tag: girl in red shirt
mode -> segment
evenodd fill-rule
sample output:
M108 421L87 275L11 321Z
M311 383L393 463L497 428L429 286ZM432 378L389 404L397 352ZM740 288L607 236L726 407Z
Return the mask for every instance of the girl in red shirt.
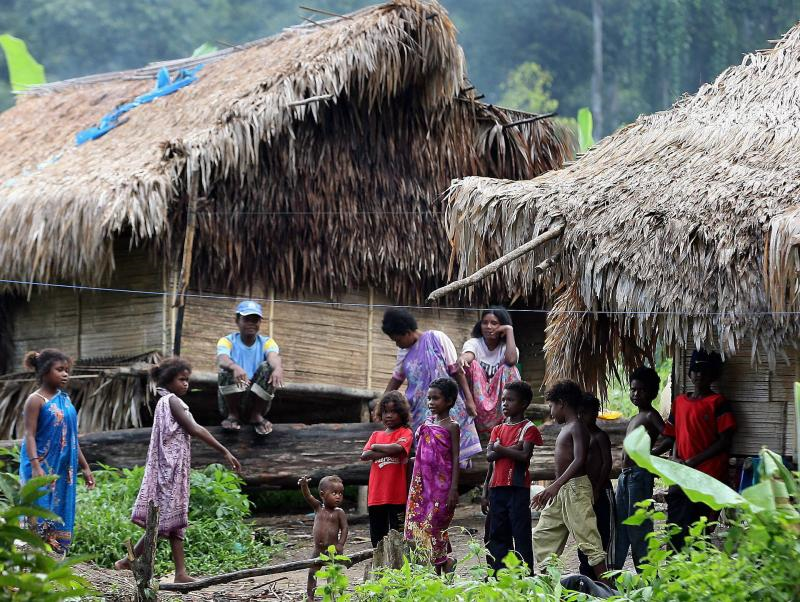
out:
M372 462L370 473L368 491L368 509L371 541L374 548L389 533L390 529L401 531L405 520L405 510L407 499L407 469L408 459L413 440L413 435L409 427L410 419L410 407L404 395L398 391L390 391L383 396L378 405L377 413L386 428L382 431L377 431L373 433L365 446L360 460Z

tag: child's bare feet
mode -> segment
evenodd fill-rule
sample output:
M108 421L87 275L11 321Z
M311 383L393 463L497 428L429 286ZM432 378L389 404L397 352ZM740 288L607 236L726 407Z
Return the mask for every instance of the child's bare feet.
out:
M131 568L130 562L127 557L125 557L115 562L114 565L115 570L130 570Z
M181 574L176 573L174 579L173 583L191 583L197 580L193 578L186 573L179 573Z

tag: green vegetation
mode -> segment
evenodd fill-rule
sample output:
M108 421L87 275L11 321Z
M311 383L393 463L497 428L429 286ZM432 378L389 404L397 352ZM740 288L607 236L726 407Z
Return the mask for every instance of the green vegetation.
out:
M630 402L630 396L629 383L627 379L627 375L624 371L620 373L621 381L612 378L608 392L608 398L604 405L604 410L619 411L626 417L632 417L638 412L637 408ZM668 356L658 361L655 367L661 380L660 388L658 395L653 403L653 407L658 411L660 407L660 396L669 385L672 368L672 360Z
M259 531L259 537L255 537L253 529L247 520L250 515L250 503L241 490L242 481L236 474L219 465L211 465L202 470L192 470L191 478L189 523L185 543L188 570L194 574L214 574L266 564L282 546L281 537ZM134 543L144 532L130 521L130 514L140 486L144 471L141 467L128 470L119 470L106 467L94 472L98 486L92 491L80 488L73 552L89 556L101 566L110 568L124 553L124 542L130 538ZM156 570L159 575L173 571L168 545L161 544L156 559Z
M598 78L602 110L592 105L596 139L642 114L665 109L683 92L693 92L729 65L740 61L743 53L763 48L794 24L800 11L800 0L603 0L505 0L499 3L482 0L442 0L459 30L459 39L465 50L471 79L489 102L498 102L506 92L503 85L533 64L553 79L549 96L558 101L560 115L574 117L580 108L591 104L591 77ZM109 0L8 0L0 4L0 31L25 39L33 55L46 66L51 80L141 66L150 61L189 56L203 41L221 47L270 35L308 15L294 0L186 0L182 2L113 2ZM593 4L601 5L602 73L593 73L593 10ZM342 13L372 4L380 0L316 0L314 7ZM0 86L0 109L14 101ZM0 65L0 83L9 81L4 65Z
M78 556L60 562L49 555L50 547L34 533L19 526L20 517L25 516L53 519L54 515L34 505L40 494L40 488L53 481L53 477L39 477L31 480L21 488L16 475L4 471L5 464L0 461L0 601L27 602L59 602L91 593L89 583L73 574L72 565L81 560Z
M798 513L800 478L784 468L780 458L768 450L762 450L758 484L738 494L723 484L693 469L649 456L649 438L641 427L625 439L625 447L633 459L663 477L666 482L680 484L692 499L703 500L715 508L728 507L730 523L722 533L722 545L715 545L704 533L706 524L703 520L692 528L685 548L679 552L670 547L669 536L677 529L669 526L656 531L648 540L649 553L640 574L623 571L614 577L620 594L609 599L623 602L663 602L713 600L717 602L747 602L751 600L786 602L800 599L800 582L797 578L797 568L800 564L800 517ZM486 550L475 542L470 554L479 561L466 578L438 578L431 568L407 559L401 569L382 569L375 580L351 588L342 569L343 558L331 550L327 564L318 574L319 582L318 594L327 602L464 601L512 601L537 600L543 602L598 600L590 596L564 590L560 584L558 571L552 568L546 576L529 577L513 555L505 558L506 568L494 574L484 562ZM646 518L664 522L666 515L642 507L628 522L641 524Z

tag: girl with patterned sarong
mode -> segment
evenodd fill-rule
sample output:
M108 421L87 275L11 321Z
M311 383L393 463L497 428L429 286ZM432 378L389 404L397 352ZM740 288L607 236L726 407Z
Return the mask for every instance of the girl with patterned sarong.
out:
M156 382L159 398L154 413L154 420L142 484L133 508L131 521L145 528L150 500L159 509L158 524L158 537L169 538L175 569L174 583L182 583L194 581L186 571L183 541L188 523L190 475L190 455L191 435L195 436L222 454L233 470L238 471L242 468L237 459L203 427L197 424L189 411L188 405L179 398L188 392L191 367L185 360L176 357L164 360L151 370L151 378ZM130 569L130 561L127 557L115 562L115 569L120 570ZM144 546L144 535L134 547L134 554L137 558L142 553Z
M79 447L78 438L77 412L64 391L68 381L71 365L69 357L56 349L45 349L41 353L31 352L26 355L25 366L34 372L41 386L27 400L24 407L24 418L25 432L21 446L19 473L22 485L34 477L55 476L56 480L41 490L44 494L34 503L52 513L59 518L43 518L23 517L23 525L37 531L56 553L66 554L73 538L76 508L77 471L80 465L88 488L94 488L95 483L92 472Z
M451 410L456 401L459 389L451 378L442 378L432 381L427 392L428 404L431 414L427 421L418 428L415 435L417 447L406 512L405 539L416 542L419 550L430 550L430 559L439 574L453 572L456 563L455 559L447 555L452 551L447 531L451 523L458 500L459 454L460 429L458 423L452 419Z
M466 378L458 363L458 357L452 341L442 332L433 330L421 332L414 317L406 310L393 308L386 311L383 318L382 329L398 346L397 363L385 392L396 390L407 380L406 394L412 413L412 431L416 431L430 415L427 400L428 387L434 380L453 376L460 390L450 414L460 427L460 449L459 464L463 467L469 466L469 459L482 451L474 420L476 409Z
M488 437L494 427L504 420L499 400L506 383L522 380L516 365L519 359L519 352L515 342L513 326L509 312L504 307L494 306L482 312L480 319L475 325L470 338L464 344L459 362L465 372L476 407L477 415L475 421L478 433Z

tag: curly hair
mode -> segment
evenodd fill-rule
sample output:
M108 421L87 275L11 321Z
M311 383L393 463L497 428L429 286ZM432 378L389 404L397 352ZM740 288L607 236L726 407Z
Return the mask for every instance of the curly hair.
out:
M481 325L482 321L486 315L491 314L495 315L495 316L501 325L513 325L510 313L503 306L491 306L483 311L482 311L479 319L474 326L471 332L471 338L478 338L482 337Z
M515 381L506 384L504 388L506 390L515 392L523 403L526 406L530 404L533 398L533 390L529 383L522 381Z
M689 370L691 372L699 372L708 375L712 382L720 378L723 366L723 361L721 355L715 351L709 352L704 349L697 349L692 352Z
M379 401L376 413L380 419L386 406L390 404L394 404L394 410L399 416L401 421L401 425L408 427L410 424L410 415L411 413L409 404L405 396L399 391L394 390L386 393Z
M328 491L328 488L330 485L337 484L344 486L342 479L337 475L330 475L322 478L319 482L318 488L321 495L323 491Z
M601 403L599 399L593 394L589 392L585 392L582 397L581 412L596 416L600 413Z
M387 336L398 335L403 335L410 332L416 331L418 327L415 317L408 310L397 308L390 308L385 311L382 322L382 330Z
M433 381L429 384L429 388L434 388L439 390L442 394L446 401L450 402L453 406L455 404L459 391L457 383L452 378L444 377L445 378L440 378Z
M658 393L660 386L660 378L657 372L652 367L640 366L630 373L629 381L632 382L635 380L639 381L644 384L648 392L654 396Z
M564 404L576 411L580 410L583 398L583 391L577 383L571 380L565 379L557 382L548 389L545 394L545 400L549 402L551 401Z
M165 387L170 383L180 374L185 371L192 372L192 367L189 362L179 357L171 357L163 360L158 364L154 366L150 369L150 377L158 386Z
M39 352L35 351L30 351L24 356L23 364L26 368L35 373L37 380L41 383L44 377L52 368L57 362L65 362L70 368L72 364L71 358L63 352L54 348L48 348Z

